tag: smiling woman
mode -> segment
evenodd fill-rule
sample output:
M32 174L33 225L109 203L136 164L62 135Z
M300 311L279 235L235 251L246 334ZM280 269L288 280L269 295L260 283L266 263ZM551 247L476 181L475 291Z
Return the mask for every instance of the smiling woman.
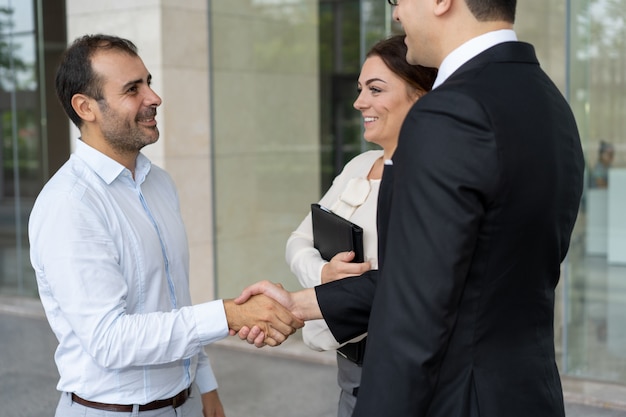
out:
M403 35L397 35L387 40L379 42L370 50L364 63L357 83L359 94L353 106L362 113L365 129L364 138L369 142L379 145L384 151L384 160L390 159L397 145L397 141L402 123L411 106L424 94L430 89L436 75L436 70L411 65L406 62L406 54L407 50ZM382 170L382 165L378 165L377 169Z
M359 275L371 269L377 269L377 250L376 213L379 187L385 161L391 158L396 147L401 126L409 110L420 97L430 90L437 73L435 69L410 65L405 58L407 49L404 43L404 36L395 36L375 44L367 55L357 82L358 96L354 102L354 108L362 113L364 128L364 139L383 149L365 152L350 160L319 203L363 228L364 235L363 242L366 261L361 263L353 263L354 252L342 252L326 261L313 246L313 234L310 213L291 235L286 245L286 259L301 285L306 288L350 276ZM361 376L361 365L365 344L365 335L360 336L351 343L340 345L334 338L323 320L308 322L303 332L303 340L314 350L337 350L338 380L341 390L338 417L350 416L354 407Z
M366 141L379 145L384 151L383 159L390 159L397 144L397 140L402 122L411 107L418 98L418 92L409 87L404 81L389 68L379 56L370 56L363 65L358 84L359 95L354 104L355 109L361 112L364 122L364 137ZM373 176L379 178L382 173L378 168Z

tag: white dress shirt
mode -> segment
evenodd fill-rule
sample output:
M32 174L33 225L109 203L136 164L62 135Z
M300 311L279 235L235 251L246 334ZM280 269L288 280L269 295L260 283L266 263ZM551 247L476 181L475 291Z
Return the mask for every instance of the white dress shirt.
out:
M333 209L333 211L363 228L363 247L365 260L370 261L373 269L377 269L378 243L376 220L378 193L381 179L367 180L368 175L377 159L383 156L383 150L371 150L358 155L346 164L342 171L333 181L332 185L318 203L324 206ZM327 263L313 245L313 231L310 211L297 229L290 236L286 245L286 261L302 286L306 288L310 288L321 284L321 274L323 266ZM303 341L312 349L320 351L336 349L343 345L335 340L324 319L307 321L302 331ZM352 341L359 341L364 336L359 336ZM354 188L359 189L356 194Z
M135 180L128 169L79 140L75 152L45 186L36 201L29 220L31 261L36 273L40 297L51 327L59 341L55 356L60 378L57 388L95 402L122 404L142 404L175 395L195 381L202 392L214 390L217 384L203 346L227 336L228 328L222 300L192 306L188 282L189 258L187 239L174 183L168 174L139 153L136 161Z
M444 59L439 68L437 76L433 86L433 89L439 86L448 78L460 67L471 59L478 55L482 52L500 43L513 41L517 41L517 37L514 31L509 29L505 29L489 32L474 38L466 42L454 50Z

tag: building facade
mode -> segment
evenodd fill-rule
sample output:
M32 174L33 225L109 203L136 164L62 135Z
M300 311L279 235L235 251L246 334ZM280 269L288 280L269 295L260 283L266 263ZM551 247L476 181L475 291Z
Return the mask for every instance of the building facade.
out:
M34 199L45 182L67 158L78 135L56 101L53 85L56 62L68 42L85 33L109 33L132 39L153 76L153 87L163 99L158 118L162 139L145 149L147 157L170 172L178 187L191 250L191 286L195 302L236 296L244 286L266 278L296 290L298 286L283 258L286 240L348 159L369 147L361 138L361 116L352 108L360 65L370 44L400 29L391 20L391 9L384 0L241 0L235 3L218 0L111 0L91 3L78 0L0 0L0 295L37 298L35 278L28 259L27 221ZM576 381L598 381L626 386L626 258L626 18L626 0L527 0L519 3L516 30L520 39L535 45L542 66L569 100L577 118L588 165L586 189L567 260L563 264L555 324L560 365L563 375Z

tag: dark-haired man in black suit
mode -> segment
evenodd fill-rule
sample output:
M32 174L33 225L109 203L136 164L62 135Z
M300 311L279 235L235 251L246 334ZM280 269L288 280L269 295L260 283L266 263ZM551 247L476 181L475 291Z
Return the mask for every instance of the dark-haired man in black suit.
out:
M578 211L583 185L583 157L575 119L563 96L540 67L532 46L518 41L513 30L516 0L395 0L394 18L405 28L409 62L440 68L433 90L417 102L405 120L393 159L386 167L379 196L379 277L369 275L332 282L310 291L289 294L265 282L247 290L275 296L301 318L310 319L323 315L338 342L348 340L367 328L369 332L361 385L354 416L503 417L564 416L562 392L554 351L554 292ZM257 333L247 335L251 341Z

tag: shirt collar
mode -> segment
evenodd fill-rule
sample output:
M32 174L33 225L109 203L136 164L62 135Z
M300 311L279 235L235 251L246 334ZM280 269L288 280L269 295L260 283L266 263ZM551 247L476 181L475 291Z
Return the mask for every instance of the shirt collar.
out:
M440 66L437 77L433 86L433 90L440 85L456 71L460 67L474 57L493 46L504 42L517 41L516 33L510 29L504 29L485 33L466 42L451 52L443 61Z
M92 147L79 139L76 143L75 154L87 164L105 183L110 184L123 173L127 169L121 164ZM138 184L142 183L150 170L151 162L143 154L139 153L136 160L135 180Z
M146 156L141 153L139 153L136 160L135 173L135 179L136 183L141 184L143 183L151 168L151 162Z

